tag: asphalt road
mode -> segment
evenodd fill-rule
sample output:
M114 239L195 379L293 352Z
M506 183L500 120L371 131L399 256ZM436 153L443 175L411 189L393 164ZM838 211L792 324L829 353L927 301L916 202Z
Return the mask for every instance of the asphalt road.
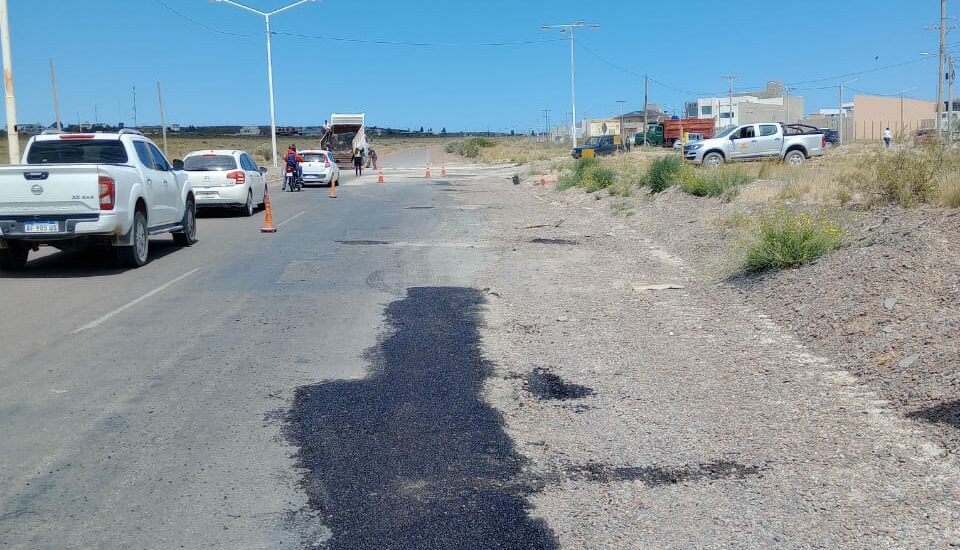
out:
M494 413L477 396L484 371L476 336L477 310L483 298L471 285L486 252L476 245L479 212L458 207L443 181L422 179L425 150L387 158L388 183L378 186L372 173L358 180L345 173L336 200L323 188L272 195L277 235L260 234L264 214L248 218L213 213L200 218L198 245L181 250L168 235L151 239L152 262L137 270L117 269L107 254L35 253L24 273L0 278L3 345L0 370L0 546L15 548L276 548L296 547L393 548L475 546L480 533L495 547L552 547L552 536L543 525L527 518L526 487L517 478L520 462Z

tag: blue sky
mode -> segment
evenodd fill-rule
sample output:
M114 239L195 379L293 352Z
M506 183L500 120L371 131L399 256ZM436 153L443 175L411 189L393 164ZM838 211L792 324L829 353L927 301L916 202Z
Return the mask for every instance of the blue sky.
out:
M577 32L577 115L606 116L618 113L617 100L626 100L626 110L643 108L643 73L651 74L650 101L677 107L703 93L725 95L727 85L720 75L739 74L736 91L758 88L775 79L795 84L808 112L837 105L837 83L856 77L832 78L865 71L850 88L887 95L916 86L906 96L935 99L937 34L923 29L939 22L939 3L935 0L805 0L800 3L769 0L654 2L635 0L505 0L467 1L326 0L307 4L273 18L273 52L278 125L321 124L333 112L367 112L370 125L457 130L526 130L543 123L543 109L550 109L553 123L570 111L569 48L563 34L542 31L540 25L584 20L602 27ZM10 0L13 64L19 123L53 122L48 60L55 59L62 117L67 122L100 120L133 123L133 86L137 88L138 123L159 123L156 82L162 83L168 123L195 124L269 124L263 19L221 3L196 0ZM293 0L244 0L249 5L268 12ZM960 2L951 1L950 11L960 9Z

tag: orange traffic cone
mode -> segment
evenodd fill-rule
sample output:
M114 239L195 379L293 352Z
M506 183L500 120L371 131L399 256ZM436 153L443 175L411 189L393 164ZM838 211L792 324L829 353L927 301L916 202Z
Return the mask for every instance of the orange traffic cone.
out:
M335 180L331 180L329 198L337 198L336 189L337 181Z
M265 216L265 225L259 230L263 233L277 233L277 228L273 225L271 204L269 195L270 194L266 193L264 198Z
M447 174L445 168L445 163L443 163L442 166L441 176L445 177Z
M383 184L384 182L384 177L382 169L379 169L378 167L378 179L377 183L379 184Z
M425 178L431 178L431 171L429 165L426 167Z

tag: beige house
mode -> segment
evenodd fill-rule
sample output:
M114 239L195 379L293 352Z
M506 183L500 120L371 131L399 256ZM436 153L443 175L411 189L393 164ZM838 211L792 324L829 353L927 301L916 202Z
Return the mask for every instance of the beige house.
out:
M883 130L888 127L898 136L911 136L917 129L934 127L936 102L896 97L885 97L857 95L854 100L852 127L854 139L859 140L881 140ZM847 129L850 129L851 123L847 121Z

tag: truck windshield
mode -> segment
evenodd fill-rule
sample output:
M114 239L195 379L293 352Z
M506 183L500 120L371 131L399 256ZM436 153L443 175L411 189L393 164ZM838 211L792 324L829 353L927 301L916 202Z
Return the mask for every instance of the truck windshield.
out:
M231 155L222 155L209 154L205 155L188 156L184 161L184 170L189 171L223 171L237 169L237 164L235 158Z
M128 162L126 150L119 140L96 139L82 140L75 139L65 140L42 140L34 141L30 147L27 156L27 164L123 164Z
M729 136L733 131L739 128L740 127L734 126L729 126L719 133L716 137L721 138L725 138Z
M599 136L595 136L590 138L582 145L585 147L595 147L599 145L600 141L600 137Z

